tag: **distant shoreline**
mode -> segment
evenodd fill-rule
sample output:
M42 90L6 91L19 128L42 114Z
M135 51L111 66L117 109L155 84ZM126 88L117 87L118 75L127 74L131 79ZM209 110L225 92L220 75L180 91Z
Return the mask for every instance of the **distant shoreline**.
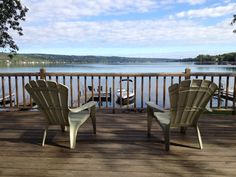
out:
M15 55L12 59L8 57L8 53L0 53L0 64L8 66L9 65L29 65L29 66L33 65L64 64L120 64L148 64L164 62L174 62L193 63L197 65L236 65L236 52L234 53L230 53L219 55L209 56L211 55L199 55L195 58L176 59L164 58L154 58L130 57L108 56L94 56L90 55L86 56L66 55L44 54L19 54Z

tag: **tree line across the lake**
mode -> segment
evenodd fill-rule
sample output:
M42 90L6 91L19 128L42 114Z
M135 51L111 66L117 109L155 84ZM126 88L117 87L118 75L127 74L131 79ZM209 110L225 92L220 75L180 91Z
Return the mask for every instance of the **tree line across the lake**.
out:
M201 55L203 54L196 56L198 57L193 58L189 58L183 59L180 61L187 62L194 62L196 64L236 64L236 52L230 52L232 53L227 53L219 55Z
M198 56L194 58L176 59L154 58L141 58L129 57L107 56L85 56L65 55L43 54L18 54L13 57L14 58L9 58L7 53L0 53L0 64L39 64L46 63L44 64L51 63L78 63L85 64L90 63L88 64L95 63L111 64L128 63L145 63L168 62L193 62L196 64L236 64L236 52L231 52L233 53L229 53L218 55L198 55Z
M155 58L144 58L128 57L108 56L86 56L66 55L45 54L18 54L13 57L14 58L9 58L7 53L0 53L0 63L6 63L21 64L50 63L80 63L84 64L89 63L102 63L106 64L119 63L141 63L148 62L146 63L163 62L171 62L175 61L175 59Z

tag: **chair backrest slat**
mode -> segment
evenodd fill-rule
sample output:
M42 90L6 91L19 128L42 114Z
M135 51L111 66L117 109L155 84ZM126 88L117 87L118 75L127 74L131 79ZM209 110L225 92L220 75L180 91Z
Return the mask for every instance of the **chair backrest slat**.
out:
M173 85L169 87L170 102L171 112L171 117L176 117L178 104L176 103L178 103L178 99L179 93L178 95L179 89L179 85L177 84L173 84Z
M179 86L178 98L177 103L178 107L177 105L177 111L175 119L173 121L174 124L182 124L182 122L186 119L186 115L183 111L188 105L187 106L188 100L188 98L192 95L188 95L190 94L189 92L190 82L192 81L188 80L185 80L187 81L182 81Z
M38 87L34 89L37 89L37 92L40 92L42 95L41 99L42 99L47 103L48 107L45 109L48 109L50 113L48 116L50 117L50 123L55 124L57 123L57 118L60 118L58 117L57 117L56 112L54 108L54 103L55 105L53 98L51 94L53 92L52 88L50 88L44 80L39 80L36 82L38 85Z
M197 119L192 119L193 124L196 124L201 113L203 112L209 101L213 95L214 93L217 89L218 88L216 84L209 81L204 81L206 82L203 82L202 90L201 91L203 92L203 96L202 97L199 101L199 105L201 105L201 110L199 112L195 112L193 116L193 117L197 117Z
M59 94L59 106L63 108L68 108L68 88L61 84L58 84ZM68 120L68 114L69 110L68 109L64 110L66 109L63 109L59 110L64 121L67 122Z
M181 113L182 111L182 119L181 124L191 124L192 122L190 120L194 119L194 113L199 111L201 105L199 105L199 101L202 97L203 92L200 92L202 80L195 80L191 82L189 82L189 89L187 90L188 94L188 96L186 100L186 105L183 110L180 110Z
M26 85L26 89L32 97L33 99L46 116L48 123L51 124L69 125L68 116L69 109L68 108L68 88L65 86L57 83L53 81L38 80L36 81L32 80Z
M37 88L37 84L33 82L30 83L32 84L26 84L26 86L25 87L28 92L36 103L41 111L44 112L44 113L46 117L48 122L49 122L50 112L50 110L46 108L48 107L48 106L44 99L42 99L43 95L42 96L41 92L39 92L35 91L35 88Z
M216 90L218 86L214 83L210 81L206 80L201 80L197 79L195 80L187 80L183 81L179 84L175 84L169 87L171 108L171 126L173 127L186 126L192 126L196 125L197 121L198 120L200 115L204 110L208 102Z

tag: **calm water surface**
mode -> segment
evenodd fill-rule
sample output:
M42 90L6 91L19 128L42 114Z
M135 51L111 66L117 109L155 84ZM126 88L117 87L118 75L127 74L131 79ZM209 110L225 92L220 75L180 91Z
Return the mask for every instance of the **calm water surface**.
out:
M171 72L183 72L186 67L190 68L192 72L236 72L236 65L196 65L192 63L169 62L159 62L161 63L143 64L65 64L45 65L42 67L45 67L48 72L76 72L89 73L87 72L96 73L102 73L106 72L111 73L148 73ZM0 72L38 72L39 70L42 66L22 66L13 66L9 65L11 66L0 67Z

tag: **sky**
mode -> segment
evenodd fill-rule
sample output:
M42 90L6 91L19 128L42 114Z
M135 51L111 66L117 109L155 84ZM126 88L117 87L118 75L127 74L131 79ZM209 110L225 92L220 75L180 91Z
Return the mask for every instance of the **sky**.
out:
M236 52L236 34L232 32L236 26L230 25L234 14L236 14L236 0L22 0L22 3L30 9L26 16L26 21L22 23L24 35L20 37L13 33L14 37L20 49L18 53L46 53L50 54L83 55L116 56L137 57L178 58L196 57L199 54L220 54L230 52Z

